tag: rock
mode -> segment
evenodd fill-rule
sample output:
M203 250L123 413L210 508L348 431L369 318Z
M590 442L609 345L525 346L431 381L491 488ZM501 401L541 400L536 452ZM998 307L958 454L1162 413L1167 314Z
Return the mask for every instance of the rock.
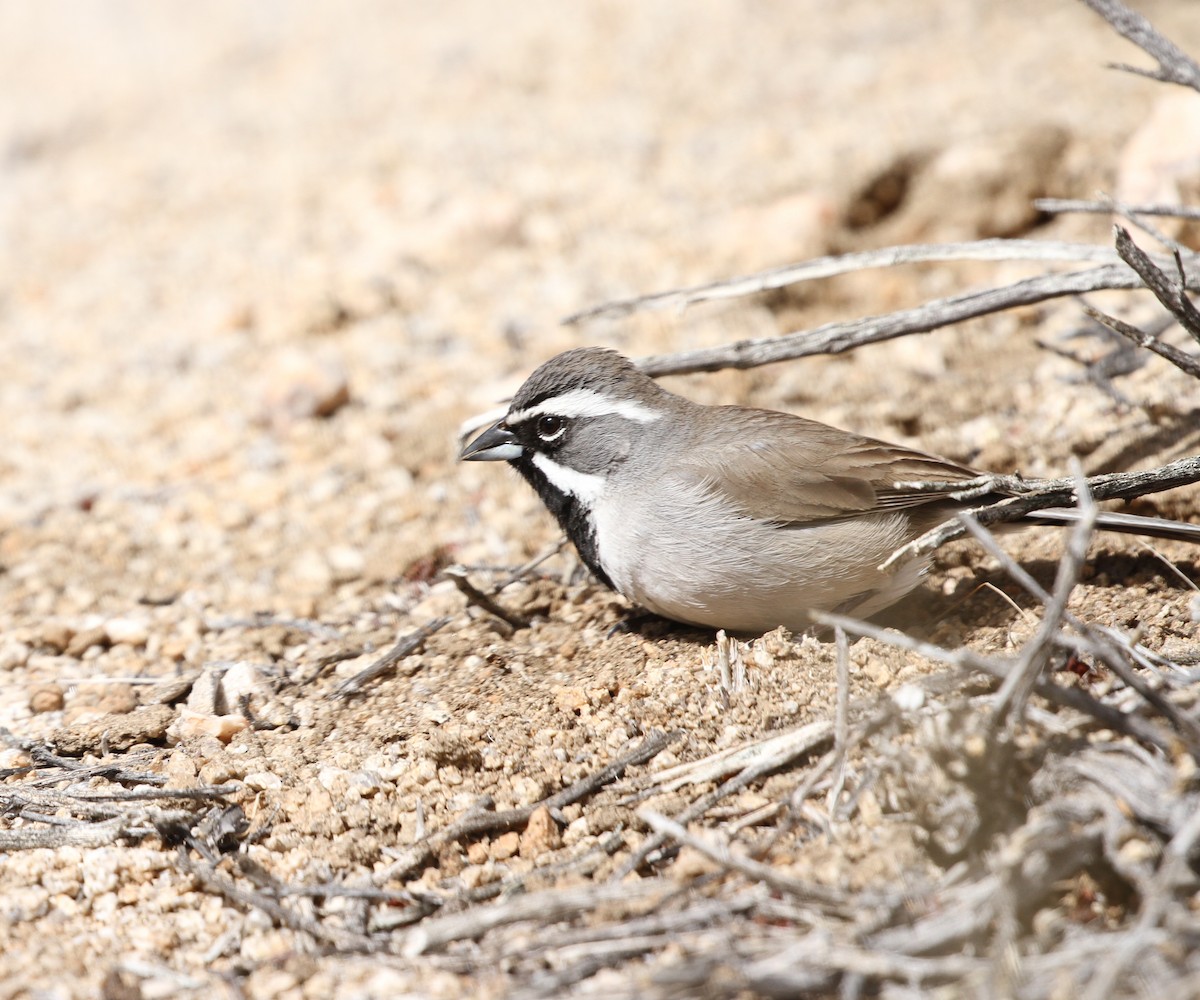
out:
M244 716L227 714L220 715L197 713L185 708L180 711L178 719L173 723L168 731L169 742L176 743L202 736L214 737L223 744L229 743L236 735L249 727L249 722Z
M66 721L68 725L106 715L118 715L132 712L138 707L138 701L132 685L124 683L96 684L81 685L71 697Z
M562 840L557 822L553 819L547 806L540 806L531 815L525 830L520 834L519 845L520 857L535 861L543 855L561 847Z
M283 787L283 781L279 776L271 772L260 771L246 774L243 780L247 787L257 791L278 790Z
M65 655L79 659L90 648L94 646L105 647L109 645L109 639L103 626L95 626L75 633L67 644L64 650Z
M47 622L41 628L41 633L39 637L40 645L44 646L56 653L63 653L66 649L75 634L75 629L63 622Z
M520 846L520 835L515 831L509 831L495 839L491 844L490 855L492 859L498 861L505 860L514 856L518 853Z
M110 644L124 644L132 646L140 646L145 645L149 637L149 629L147 623L139 619L128 617L119 617L108 620L100 628Z
M31 654L31 648L26 643L13 640L0 643L0 671L13 670L25 666Z
M135 744L153 742L163 739L175 715L174 710L167 706L158 705L141 707L127 714L106 715L97 719L55 730L50 737L58 752L67 756L80 756L88 752L99 751L105 744L110 751L125 751Z
M51 683L40 686L31 693L29 701L30 710L36 713L43 713L61 710L64 703L63 689L60 685Z

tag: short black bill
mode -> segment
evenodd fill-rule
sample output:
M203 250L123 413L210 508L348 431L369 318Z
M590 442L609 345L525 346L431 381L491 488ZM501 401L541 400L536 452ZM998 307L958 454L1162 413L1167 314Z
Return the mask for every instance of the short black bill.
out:
M459 459L463 461L507 461L520 457L524 450L502 419L483 432L473 440L465 445L460 452Z

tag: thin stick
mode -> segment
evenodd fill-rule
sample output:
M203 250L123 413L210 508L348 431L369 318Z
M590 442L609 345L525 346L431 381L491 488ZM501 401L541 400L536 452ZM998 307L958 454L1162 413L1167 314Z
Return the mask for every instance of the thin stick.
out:
M1040 211L1057 214L1066 213L1113 214L1117 204L1111 199L1105 198L1094 200L1062 199L1057 198L1039 198L1033 200L1033 206ZM1174 204L1122 204L1122 209L1132 215L1157 216L1179 218L1191 220L1200 220L1200 208Z
M817 905L835 914L845 914L848 902L844 893L814 883L804 882L781 874L769 865L735 853L726 845L690 834L683 825L653 810L646 808L638 811L638 816L658 834L694 849L723 868L737 872L776 891L793 897L805 903Z
M1130 10L1118 0L1083 0L1086 5L1099 14L1119 33L1155 59L1158 64L1158 70L1148 70L1121 64L1110 64L1115 68L1163 82L1178 84L1200 91L1200 67L1185 53L1158 32L1145 17Z
M984 656L968 648L947 649L871 623L829 613L813 612L811 616L816 622L830 627L841 626L851 633L875 639L895 647L911 651L930 659L964 669L980 670L1003 681L1007 677L1010 667L1008 663ZM1098 700L1080 688L1062 687L1048 679L1041 679L1034 689L1049 701L1087 714L1106 727L1129 735L1169 753L1174 752L1174 741L1144 720L1127 714Z
M403 941L400 951L406 958L413 958L440 948L455 941L479 938L490 930L512 923L533 920L544 922L563 920L581 913L594 911L599 905L624 903L635 904L649 896L665 896L680 892L677 885L664 879L647 879L635 884L596 883L572 888L548 890L520 895L495 905L477 907L464 912L426 920L421 926L409 932Z
M391 670L399 661L418 651L427 639L452 621L455 616L443 616L432 619L414 631L402 637L387 652L368 667L339 684L334 693L340 697L346 697L357 693L369 683Z
M1007 497L994 503L966 511L982 525L1012 522L1038 510L1075 505L1076 487L1073 479L1042 480L1032 483L1011 477L983 477L980 483L995 482L1001 491L1020 490L1022 495ZM1150 471L1103 474L1086 479L1087 488L1096 500L1129 499L1200 482L1200 457L1188 457ZM882 565L885 570L901 559L928 554L947 542L962 537L968 530L957 518L932 529L893 553ZM913 484L903 483L906 488Z
M1188 354L1133 325L1099 311L1085 304L1082 309L1092 319L1137 345L1158 355L1193 378L1200 379L1200 360Z
M569 325L600 317L612 319L639 311L686 307L700 302L743 297L803 282L823 279L855 271L917 263L971 261L1021 261L1114 263L1116 257L1105 248L1088 244L1012 239L989 239L945 244L913 244L821 257L730 279L606 303L572 314L562 321Z
M1114 226L1115 244L1118 254L1133 268L1164 307L1177 318L1187 332L1200 344L1200 313L1187 296L1187 280L1181 255L1176 250L1175 259L1178 281L1173 280L1161 269L1133 241L1127 230L1119 226Z
M511 829L525 824L534 811L543 806L553 811L589 796L621 775L627 768L647 762L681 736L678 732L653 732L634 748L600 770L537 802L501 812L477 809L468 812L455 822L402 852L393 864L374 874L373 880L377 885L396 879L402 879L430 863L442 847L457 840L486 833Z
M752 763L737 774L720 785L717 789L695 801L677 815L676 822L686 823L701 816L723 798L740 790L759 778L786 766L799 757L810 752L818 744L829 738L832 729L827 725L812 723L802 729L812 737L789 744L780 752ZM661 848L666 840L661 834L651 834L613 875L614 881L619 881L638 869L653 852Z
M481 591L470 583L465 569L459 566L452 566L444 569L442 575L453 582L469 603L500 619L514 629L528 628L530 620L506 608L491 596Z
M1076 296L1104 289L1131 289L1143 287L1141 280L1122 263L1059 274L1044 274L1006 285L933 300L918 307L846 322L832 322L807 331L799 331L776 337L749 339L726 345L640 359L637 366L650 376L749 368L805 356L843 353L864 345L930 331L970 319L1061 297Z
M1087 557L1087 550L1094 530L1098 509L1088 490L1081 466L1075 460L1079 518L1070 535L1064 554L1059 563L1054 590L1046 603L1043 619L1034 635L1024 646L1016 664L1003 682L997 696L993 719L996 724L1019 724L1023 718L1026 704L1043 671L1052 650L1051 638L1061 629L1070 596L1078 582L1079 575Z
M845 783L846 760L848 748L848 719L850 692L849 641L844 629L836 627L835 632L837 691L835 711L834 734L835 761L832 781L827 800L827 808L831 817L835 815L839 799Z

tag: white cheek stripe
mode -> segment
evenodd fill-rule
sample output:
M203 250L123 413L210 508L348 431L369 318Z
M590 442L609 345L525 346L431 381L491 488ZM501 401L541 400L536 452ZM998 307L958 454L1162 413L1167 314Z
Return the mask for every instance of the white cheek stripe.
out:
M615 415L642 423L649 423L659 420L664 414L635 401L618 399L583 388L579 388L546 400L533 407L510 413L505 420L511 425L521 423L531 418L545 414L557 415L566 418L595 417Z
M531 460L551 484L563 493L569 494L587 506L593 506L604 493L604 479L601 475L582 473L557 463L542 453L533 452Z

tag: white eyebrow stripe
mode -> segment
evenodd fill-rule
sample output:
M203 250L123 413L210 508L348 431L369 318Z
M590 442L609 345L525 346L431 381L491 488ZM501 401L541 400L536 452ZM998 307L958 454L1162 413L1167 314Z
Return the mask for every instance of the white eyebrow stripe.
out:
M543 401L535 406L508 414L506 419L510 425L520 423L537 416L548 414L571 418L617 415L642 423L649 423L659 420L664 414L632 400L618 399L587 389L579 388Z
M579 472L554 461L541 452L532 452L532 461L552 485L562 492L573 496L587 506L593 506L603 494L605 485L604 476Z

